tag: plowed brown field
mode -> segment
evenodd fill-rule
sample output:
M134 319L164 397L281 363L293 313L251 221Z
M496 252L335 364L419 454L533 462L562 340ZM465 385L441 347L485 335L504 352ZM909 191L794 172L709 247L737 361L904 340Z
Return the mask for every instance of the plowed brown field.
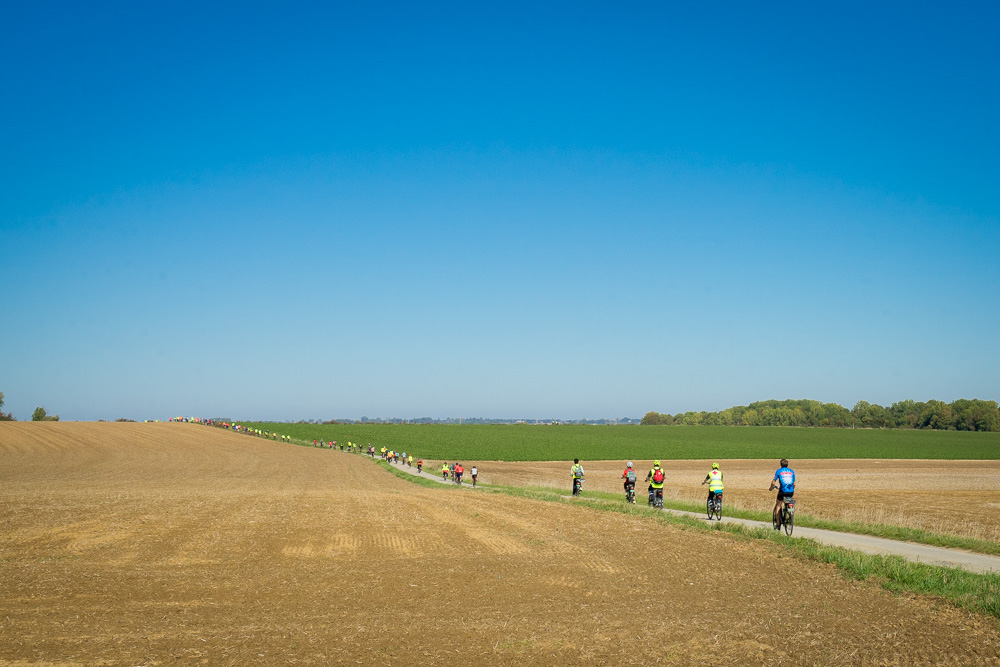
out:
M892 596L874 585L847 581L832 567L785 557L771 544L661 525L656 520L447 487L425 488L394 477L358 456L268 442L195 425L167 424L12 423L0 427L0 664L432 664L579 664L997 664L1000 660L999 623L925 598Z

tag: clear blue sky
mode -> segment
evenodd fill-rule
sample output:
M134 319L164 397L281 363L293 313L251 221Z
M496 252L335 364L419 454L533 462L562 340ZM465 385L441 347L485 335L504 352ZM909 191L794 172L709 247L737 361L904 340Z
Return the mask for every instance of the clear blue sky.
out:
M505 2L343 3L22 3L8 7L0 29L0 286L0 391L19 420L41 404L64 419L160 418L176 414L284 419L348 417L638 417L649 411L715 410L768 398L810 398L841 403L1000 397L1000 48L998 3L816 3Z

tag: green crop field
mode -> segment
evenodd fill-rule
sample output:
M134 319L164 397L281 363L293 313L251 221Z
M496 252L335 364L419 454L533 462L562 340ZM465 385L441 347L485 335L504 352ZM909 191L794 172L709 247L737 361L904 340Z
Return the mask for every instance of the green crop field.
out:
M269 430L308 442L314 439L343 443L350 441L395 449L430 459L502 460L509 461L652 459L774 459L785 458L944 459L987 460L1000 459L1000 433L937 431L707 426L445 425L349 424L335 425L242 422L251 427Z

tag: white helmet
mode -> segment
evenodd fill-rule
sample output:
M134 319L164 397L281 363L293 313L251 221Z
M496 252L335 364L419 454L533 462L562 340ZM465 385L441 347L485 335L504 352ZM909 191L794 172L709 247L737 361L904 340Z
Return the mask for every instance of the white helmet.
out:
M633 462L632 461L628 461L627 463L627 467L630 468L634 467L633 466Z

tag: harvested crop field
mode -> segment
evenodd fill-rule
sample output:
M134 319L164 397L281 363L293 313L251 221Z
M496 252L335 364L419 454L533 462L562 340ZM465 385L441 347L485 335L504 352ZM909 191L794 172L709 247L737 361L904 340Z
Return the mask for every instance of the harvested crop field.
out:
M772 544L664 525L652 518L598 512L582 507L448 488L425 488L390 475L361 456L281 444L189 424L4 423L0 431L0 664L362 664L463 662L497 664L690 664L711 655L714 664L996 664L1000 659L1000 626L995 619L975 615L927 598L891 595L875 585L848 581L832 567L786 557Z
M1000 542L1000 461L887 460L820 459L790 461L797 474L796 496L799 511L823 518L912 527L935 532ZM770 511L776 494L767 490L779 461L747 460L718 460L724 475L726 504L736 507ZM549 486L569 489L569 462L540 462L524 463L488 462L480 464L480 480L488 484ZM667 476L665 496L704 503L708 488L701 485L713 461L662 460ZM619 493L622 488L620 478L625 462L585 462L586 489ZM638 477L642 480L651 466L652 461L636 461ZM640 496L646 487L641 482L638 486Z

